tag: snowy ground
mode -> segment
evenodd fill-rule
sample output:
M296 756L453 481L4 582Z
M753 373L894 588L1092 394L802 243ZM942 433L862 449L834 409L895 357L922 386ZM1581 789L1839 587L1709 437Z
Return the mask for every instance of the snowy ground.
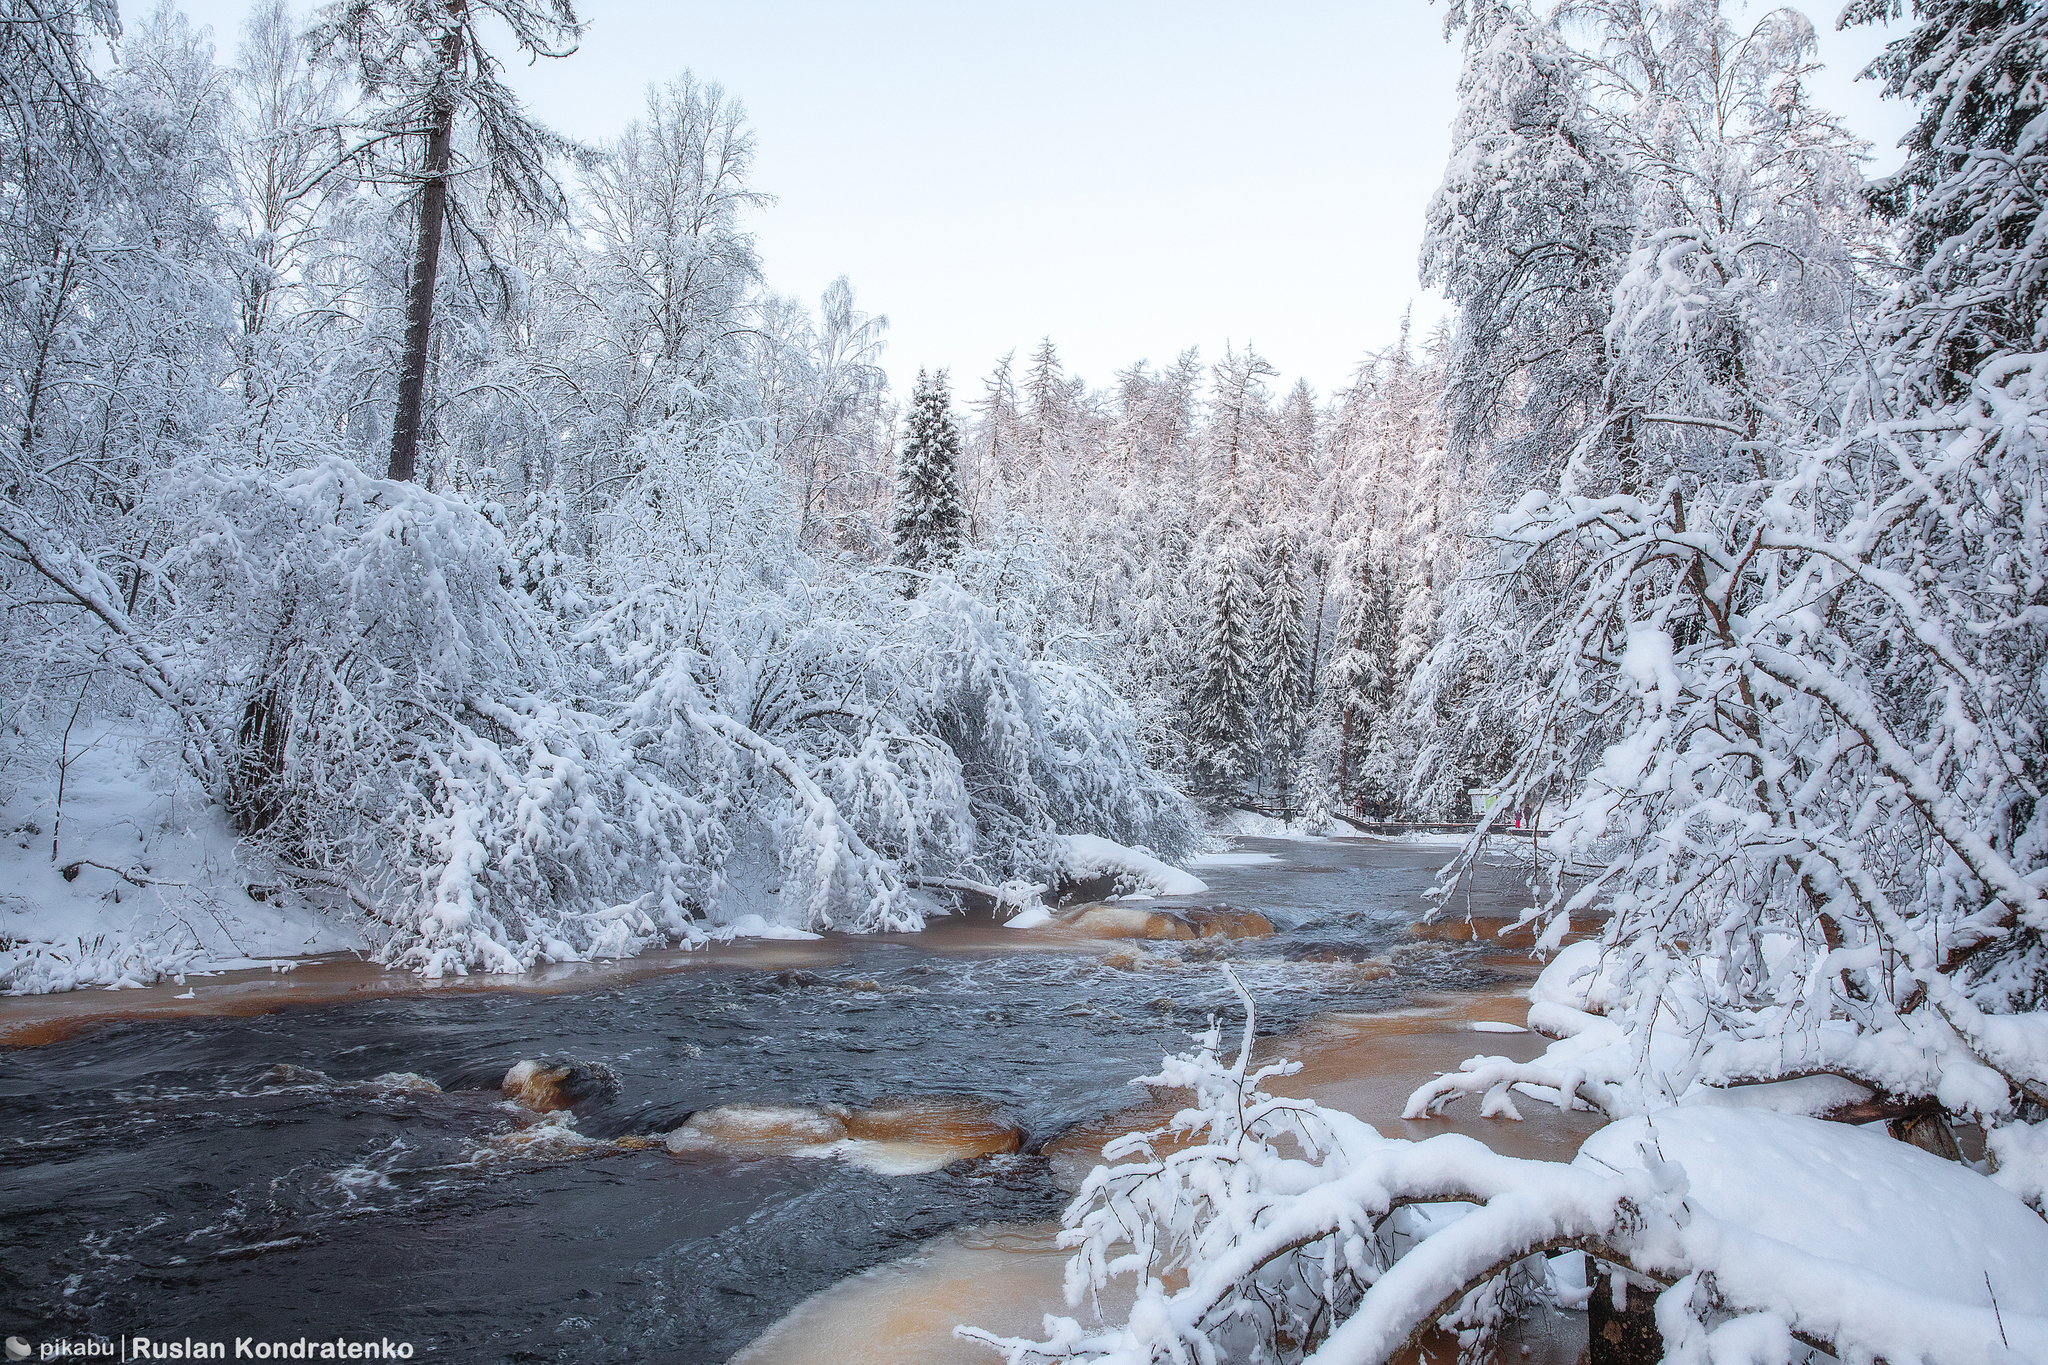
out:
M1324 837L1322 833L1310 830L1300 819L1291 822L1245 810L1229 809L1217 813L1210 820L1209 831L1220 838L1245 837L1308 840Z
M9 732L0 756L0 992L23 993L143 985L189 973L279 964L283 959L366 947L355 925L272 893L260 859L250 858L218 809L197 796L172 747L117 717L81 717L68 736Z

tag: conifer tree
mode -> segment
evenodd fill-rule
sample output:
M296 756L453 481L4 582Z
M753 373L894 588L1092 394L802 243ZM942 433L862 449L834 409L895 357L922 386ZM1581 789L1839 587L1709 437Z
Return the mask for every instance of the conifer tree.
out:
M1252 727L1258 651L1243 572L1236 555L1226 547L1213 568L1209 611L1200 656L1201 671L1193 701L1195 753L1193 767L1199 784L1228 795L1250 772L1253 752Z
M1307 600L1292 534L1283 527L1268 546L1266 594L1262 624L1267 722L1266 752L1281 810L1292 811L1293 768L1299 760L1309 703L1308 682Z
M1397 786L1370 761L1374 751L1388 749L1400 679L1396 664L1398 621L1394 575L1385 564L1362 559L1355 569L1349 598L1338 628L1339 643L1330 671L1333 711L1341 717L1336 764L1335 792L1341 802L1365 801L1382 808L1399 796Z
M1916 27L1872 64L1890 95L1919 100L1919 121L1903 141L1908 155L1902 170L1873 188L1874 207L1905 221L1907 264L1920 274L1910 285L1894 323L1902 334L1903 350L1927 374L1921 384L1935 401L1958 398L1989 359L2048 346L2048 240L2042 230L2048 202L2048 10L2029 0L1915 0ZM1842 22L1883 20L1899 13L1898 0L1860 0L1845 11Z
M577 582L580 566L572 545L571 510L568 501L554 484L536 488L528 495L521 522L512 540L518 563L518 585L539 607L558 617L570 614L582 605Z
M311 33L315 50L352 71L365 98L363 117L342 157L370 177L414 188L417 207L388 478L413 480L424 419L436 291L444 236L450 224L477 240L484 220L505 209L542 220L564 216L564 197L547 162L570 145L523 113L483 40L485 20L500 21L528 57L562 57L572 53L582 27L569 0L332 0ZM474 222L450 191L466 173L486 200ZM457 125L466 125L474 135L458 146Z
M965 513L958 472L960 434L952 412L944 369L931 376L920 370L914 389L907 434L898 457L891 534L897 565L925 573L941 572L951 567L962 545ZM915 594L914 579L905 594Z

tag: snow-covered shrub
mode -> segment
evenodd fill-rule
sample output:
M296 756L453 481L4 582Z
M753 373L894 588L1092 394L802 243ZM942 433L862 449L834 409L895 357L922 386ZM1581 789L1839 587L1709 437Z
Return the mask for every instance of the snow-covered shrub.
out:
M182 512L194 533L163 569L180 611L217 621L186 662L225 684L211 704L222 758L217 793L246 833L271 847L309 883L337 887L382 925L381 954L432 974L630 952L664 932L683 934L705 860L697 855L709 811L666 782L644 782L608 719L564 700L566 671L495 527L474 508L408 484L369 478L348 462L333 458L280 478L256 472L194 474Z
M573 632L546 630L500 535L469 506L330 461L277 481L254 475L195 478L187 515L203 528L167 571L185 608L230 625L209 638L207 675L240 680L214 728L224 798L249 832L280 848L312 880L328 879L385 921L383 956L434 974L630 952L658 938L696 940L698 921L756 909L752 887L736 902L733 867L783 888L769 919L803 927L916 928L923 920L907 894L916 882L1050 880L1066 829L1143 835L1176 852L1189 838L1178 798L1136 760L1127 710L1083 673L1048 667L1065 689L1056 727L1039 704L1039 673L989 611L954 589L906 603L886 592L824 595L744 463L714 456L648 462L667 478L658 521L678 529L665 558L642 557L635 583Z
M1033 659L996 613L945 578L906 601L880 572L829 593L820 592L802 553L785 541L781 572L710 587L647 582L596 618L584 638L600 649L634 746L669 768L692 766L719 775L717 792L744 852L774 864L788 922L806 927L915 928L923 921L906 894L913 884L981 888L1056 881L1067 833L1101 834L1178 856L1192 847L1194 826L1181 798L1142 762L1129 709L1085 668Z
M42 547L34 562L79 605L65 636L74 652L106 660L169 706L194 775L298 885L355 905L385 960L435 974L629 953L658 940L700 941L704 922L753 913L796 928L916 929L915 886L1003 888L1057 881L1069 833L1101 835L1178 854L1194 837L1181 799L1140 761L1129 710L1085 669L1031 658L993 612L947 581L906 602L879 575L825 588L744 460L693 451L649 461L651 519L676 530L659 557L651 533L624 589L584 622L556 627L553 603L530 594L504 536L470 505L327 458L287 475L195 464L161 480L157 519L185 536L159 557L134 611L82 555Z

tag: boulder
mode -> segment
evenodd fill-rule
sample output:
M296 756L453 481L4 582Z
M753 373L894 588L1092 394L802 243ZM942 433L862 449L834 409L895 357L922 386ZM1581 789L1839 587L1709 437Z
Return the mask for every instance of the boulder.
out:
M866 1109L851 1111L845 1121L846 1136L857 1141L917 1143L952 1149L961 1157L1014 1153L1022 1147L1024 1130L1003 1116L995 1105L974 1097L917 1097L883 1100Z
M386 1089L412 1093L435 1094L441 1093L441 1087L433 1080L413 1072L383 1073L372 1078L369 1084Z
M813 1157L837 1156L889 1175L940 1169L953 1161L1017 1152L1025 1134L992 1103L970 1096L917 1096L882 1100L866 1108L738 1103L698 1111L665 1137L666 1148L680 1155L705 1154L747 1159L780 1156Z
M1086 937L1140 939L1153 941L1192 940L1198 936L1192 924L1168 911L1115 902L1099 902L1080 906L1060 914L1056 923L1073 933Z
M323 1086L331 1084L331 1078L324 1072L290 1063L279 1063L267 1069L257 1079L258 1084L267 1088L310 1086Z
M1239 938L1267 936L1275 932L1271 923L1263 915L1226 906L1200 907L1160 907L1128 902L1098 902L1060 913L1056 922L1069 931L1086 937L1138 939L1152 941L1190 941L1203 938Z
M667 1136L666 1144L671 1152L714 1152L738 1158L795 1154L803 1149L829 1146L847 1137L846 1111L842 1108L739 1103L697 1111Z
M1255 912L1236 909L1225 904L1211 907L1191 907L1180 913L1192 924L1198 937L1249 938L1271 936L1275 931L1273 924L1266 917Z
M500 1087L505 1097L540 1113L568 1110L591 1101L607 1102L618 1095L619 1083L611 1069L603 1064L570 1060L556 1062L529 1059L517 1062L506 1072Z

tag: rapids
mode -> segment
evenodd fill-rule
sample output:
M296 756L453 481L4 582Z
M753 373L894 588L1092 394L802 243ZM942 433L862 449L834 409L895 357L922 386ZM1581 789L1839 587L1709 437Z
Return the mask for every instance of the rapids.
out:
M971 918L939 921L923 934L759 945L436 989L356 964L324 964L270 984L193 980L191 994L96 1018L138 992L0 1002L0 1039L22 1045L0 1050L0 1331L35 1337L387 1337L440 1360L723 1362L757 1339L743 1359L989 1359L945 1338L956 1308L988 1326L1027 1328L1058 1303L1059 1264L1045 1231L1105 1138L1172 1105L1128 1084L1234 1000L1211 963L1227 957L1259 1001L1262 1033L1306 1063L1300 1089L1400 1131L1443 1131L1394 1119L1408 1088L1476 1051L1536 1051L1535 1039L1469 1033L1473 1020L1515 1024L1525 1007L1512 993L1527 961L1473 930L1410 932L1447 844L1246 840L1199 870L1210 891L1145 909L1229 906L1270 920L1272 936L1129 942L1063 929L1011 930ZM587 1063L618 1084L586 1087L571 1109L538 1114L500 1091L510 1068ZM1453 911L1498 918L1524 903L1524 866L1505 857L1473 878ZM1473 1125L1508 1151L1570 1154L1586 1122Z

